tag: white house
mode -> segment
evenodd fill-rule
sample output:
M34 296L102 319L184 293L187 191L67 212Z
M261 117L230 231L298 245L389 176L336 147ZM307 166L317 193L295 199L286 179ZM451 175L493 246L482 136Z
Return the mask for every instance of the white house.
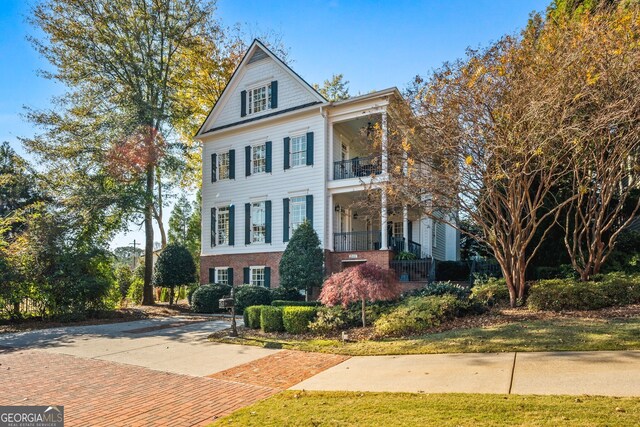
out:
M201 281L234 284L247 283L270 287L279 286L278 264L290 237L298 224L308 218L319 235L325 254L325 264L327 275L359 262L374 262L390 268L395 253L403 250L413 252L418 258L412 271L398 271L402 281L426 281L429 259L456 260L458 256L458 234L452 227L433 221L403 206L388 206L385 192L380 191L378 208L369 208L361 202L375 188L380 188L388 178L387 125L390 119L390 100L401 97L396 87L337 102L329 102L256 39L252 44L196 136L201 141L203 163ZM374 126L382 131L382 147L375 150L367 142L367 135Z

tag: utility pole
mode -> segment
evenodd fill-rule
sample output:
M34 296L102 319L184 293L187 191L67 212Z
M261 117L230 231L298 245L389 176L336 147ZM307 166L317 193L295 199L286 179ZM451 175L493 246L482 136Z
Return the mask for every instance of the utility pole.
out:
M133 268L135 271L136 265L136 258L137 260L136 251L136 247L137 243L135 239L134 238L133 245Z

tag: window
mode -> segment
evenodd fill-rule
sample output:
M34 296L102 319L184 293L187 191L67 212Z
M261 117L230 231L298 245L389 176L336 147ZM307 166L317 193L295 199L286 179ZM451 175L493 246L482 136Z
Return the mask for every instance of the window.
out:
M305 195L300 197L295 197L291 198L290 215L290 221L291 235L295 231L298 226L306 219L306 199Z
M265 286L265 268L263 267L250 267L250 284L256 286Z
M271 108L271 84L252 89L247 91L247 96L248 114L257 113Z
M229 212L229 207L223 207L218 209L217 218L217 244L229 244L230 217Z
M228 275L228 271L229 271L227 267L221 267L219 268L215 268L215 279L214 283L219 284L227 285L229 284Z
M301 136L291 138L291 166L293 167L302 165L306 165L307 139L305 134Z
M229 170L230 163L229 152L218 154L218 179L220 180L225 179L229 179Z
M265 201L262 202L252 203L251 208L251 233L252 235L251 239L252 243L264 243L265 241L266 232Z
M257 173L266 172L266 144L260 144L262 145L253 146L251 151L252 153L251 161L252 165L252 172L253 174Z
M393 222L392 225L392 236L402 238L403 236L403 222Z

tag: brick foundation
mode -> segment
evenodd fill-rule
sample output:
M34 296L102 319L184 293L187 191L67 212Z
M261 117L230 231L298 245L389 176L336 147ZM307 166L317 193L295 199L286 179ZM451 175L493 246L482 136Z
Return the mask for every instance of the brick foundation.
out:
M328 275L342 271L346 267L364 262L372 263L380 266L380 267L388 269L393 255L391 251L374 250L374 251L335 252L326 251L326 269Z
M209 268L220 267L229 267L234 269L234 285L243 285L243 268L251 266L265 266L271 268L271 288L279 287L279 265L283 252L264 252L262 253L234 254L228 254L201 256L200 261L200 282L203 284L208 283L209 275Z

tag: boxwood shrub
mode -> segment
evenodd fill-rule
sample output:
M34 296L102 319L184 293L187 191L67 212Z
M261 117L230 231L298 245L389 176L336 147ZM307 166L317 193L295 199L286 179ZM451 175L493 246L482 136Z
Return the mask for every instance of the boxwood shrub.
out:
M286 306L282 308L283 326L285 331L294 334L306 333L309 329L309 324L315 320L316 314L316 308L312 307L296 306Z
M469 297L471 291L468 287L446 281L447 282L434 282L429 284L422 288L410 292L408 296L440 296L448 294L456 296L459 299L465 299Z
M304 295L300 294L299 290L291 288L278 287L278 288L271 289L272 300L300 301L304 300Z
M271 293L269 289L259 286L247 285L243 285L236 288L235 292L236 302L236 312L239 313L243 312L244 308L255 305L269 305L272 300Z
M508 303L510 299L508 288L504 279L490 278L485 282L476 284L471 289L471 299L483 304L492 305L502 303Z
M256 306L250 306L245 309L243 315L244 319L244 323L246 327L254 329L260 329L260 320L262 308L266 306L262 305L258 305Z
M283 331L283 320L282 309L279 307L267 306L263 306L260 312L260 327L263 332L278 332Z
M466 310L468 304L459 300L454 295L446 295L442 296L414 297L408 298L392 311L388 314L381 316L374 324L374 328L377 335L382 336L402 336L419 333L431 327L439 325L444 320L449 319L461 314L461 312Z
M192 300L192 310L199 313L214 313L220 311L219 304L219 299L224 297L230 295L231 287L227 285L213 284L207 284L199 287L193 292L191 300Z
M295 301L279 300L275 300L271 302L272 307L273 306L277 306L281 307L286 306L291 306L312 307L317 307L321 304L317 301Z

